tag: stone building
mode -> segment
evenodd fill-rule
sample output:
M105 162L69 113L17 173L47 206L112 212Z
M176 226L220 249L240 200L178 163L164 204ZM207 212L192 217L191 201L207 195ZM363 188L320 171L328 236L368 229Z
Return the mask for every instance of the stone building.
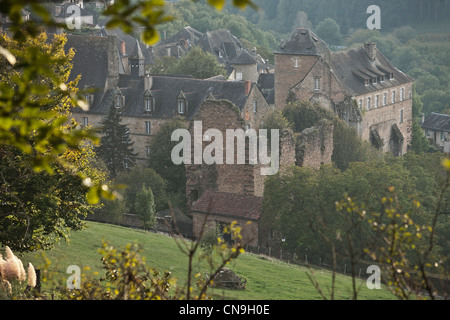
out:
M394 66L377 48L375 43L366 43L364 47L343 51L331 52L325 42L320 39L309 29L297 29L290 40L282 42L275 54L275 75L274 83L276 108L282 110L286 104L286 100L290 94L299 100L307 100L318 102L332 110L350 125L355 127L362 138L370 142L381 151L385 152L389 151L396 155L403 155L407 150L407 146L411 142L412 126L412 88L413 80Z
M244 46L242 42L240 41L226 29L221 29L202 33L189 26L188 26L169 38L164 38L161 42L152 48L155 59L168 56L179 58L186 54L194 46L199 46L204 51L210 53L215 56L220 65L224 67L227 72L227 80L245 80L257 82L259 75L273 72L273 67L256 52L256 49L250 50Z
M242 240L240 240L242 245L247 245L255 247L258 245L258 225L262 207L262 198L250 195L231 193L227 193L209 190L206 190L192 208L193 226L193 233L196 238L203 231L208 230L218 224L222 229L235 221L241 229ZM231 240L229 235L224 235L225 240Z
M88 93L84 96L89 105L89 111L77 109L72 113L72 118L82 125L87 126L97 127L107 114L110 107L114 106L123 108L122 122L128 126L135 150L138 154L138 162L145 163L150 152L149 145L150 139L159 129L164 122L175 117L181 117L188 122L196 115L202 103L208 99L227 100L237 107L242 117L245 128L256 128L262 117L270 108L255 82L245 81L203 80L193 78L189 76L175 76L151 75L145 73L145 56L139 40L135 40L134 47L124 60L120 50L123 42L113 35L103 37L68 35L67 48L74 48L76 52L73 61L74 66L70 76L69 81L81 76L78 87L82 89L93 89L93 93Z

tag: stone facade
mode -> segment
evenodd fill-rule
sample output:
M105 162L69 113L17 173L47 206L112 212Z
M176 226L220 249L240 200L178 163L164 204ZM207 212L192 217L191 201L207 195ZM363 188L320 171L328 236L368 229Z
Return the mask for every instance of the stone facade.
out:
M332 163L333 145L333 124L327 121L322 121L316 126L306 129L296 136L296 165L304 167L309 167L319 169L321 165Z
M257 246L258 242L258 228L262 205L262 198L256 196L225 192L206 190L199 199L192 207L193 234L194 238L198 238L202 232L204 233L218 225L223 228L235 222L237 226L241 228L241 239L235 239L235 241L239 241L242 245ZM228 241L232 240L230 235L225 234L224 239Z
M187 207L190 208L195 201L208 189L221 192L260 196L263 196L263 183L264 177L260 175L260 165L248 164L248 152L247 154L245 164L238 164L236 155L238 148L237 142L234 143L234 158L231 164L226 163L227 146L226 141L226 130L241 130L244 132L244 122L239 111L234 105L227 101L221 101L207 100L203 104L194 119L190 122L189 129L192 138L194 135L194 122L201 122L202 126L202 135L209 129L217 129L222 133L223 139L223 164L186 164L186 193L188 201ZM212 142L203 142L202 150ZM194 139L191 139L192 145L191 151L194 153ZM248 150L248 143L245 148Z
M281 43L279 49L275 54L275 104L277 109L283 110L288 96L293 94L296 99L317 102L333 111L350 125L356 128L362 139L369 141L382 152L391 152L397 156L404 154L411 141L412 133L412 79L397 69L377 50L375 43L368 43L364 47L345 51L331 52L323 41L308 29L298 29L294 33L290 41Z

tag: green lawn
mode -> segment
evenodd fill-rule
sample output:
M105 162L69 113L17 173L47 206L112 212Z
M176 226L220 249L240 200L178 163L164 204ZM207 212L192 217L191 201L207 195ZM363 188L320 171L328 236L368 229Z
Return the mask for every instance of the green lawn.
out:
M161 271L170 270L179 284L185 283L187 267L187 258L180 250L173 239L167 236L144 231L111 225L92 222L88 222L88 228L82 231L72 233L69 244L63 243L45 254L51 261L50 270L58 274L65 279L69 276L66 272L68 265L76 265L81 268L90 267L90 273L99 272L102 277L104 273L101 266L100 255L97 251L100 247L103 239L108 240L113 246L122 246L130 242L137 242L143 245L143 255L146 260L146 264ZM247 279L246 290L232 290L212 289L208 292L217 299L280 300L310 300L321 299L320 295L307 276L308 268L253 254L245 253L229 265L238 275ZM360 280L358 285L361 286L358 299L373 300L395 299L387 290L369 290L365 285L365 281ZM348 299L352 298L351 277L338 275L336 281L336 299ZM331 273L323 270L315 270L315 275L319 281L322 289L325 293L329 293L331 281ZM30 261L38 268L41 264L41 257L33 253L21 257L24 264ZM207 265L196 260L194 271L204 273L209 271Z

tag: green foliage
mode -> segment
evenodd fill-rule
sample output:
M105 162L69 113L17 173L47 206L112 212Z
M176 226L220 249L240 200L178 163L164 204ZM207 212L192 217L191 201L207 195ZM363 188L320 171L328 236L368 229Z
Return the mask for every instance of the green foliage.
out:
M137 154L134 153L133 146L134 142L131 142L128 126L121 123L122 121L121 115L123 110L112 105L109 109L108 115L102 120L100 133L102 134L100 146L96 150L99 156L105 163L112 178L116 177L119 172L124 171L128 171L131 167L135 165L135 158Z
M364 161L379 157L379 153L367 142L362 140L359 136L355 128L349 126L342 120L338 118L329 110L316 103L312 103L308 101L296 101L287 105L282 114L292 125L294 132L301 132L306 129L311 127L317 125L320 120L325 119L332 121L334 125L333 136L334 134L332 161L339 169L344 170L349 166L349 163L357 161Z
M257 48L257 52L265 59L269 59L273 64L273 51L279 43L277 37L273 32L263 31L240 15L249 12L258 15L258 11L254 10L240 10L231 4L226 5L222 10L216 10L203 2L199 1L180 1L174 3L168 10L176 19L168 23L163 24L158 27L159 32L169 37L178 32L187 25L203 33L214 30L227 29L235 36L249 49Z
M76 128L76 123L68 124L68 114L75 105L83 106L84 101L78 98L78 94L75 88L77 81L67 82L72 66L73 51L65 53L64 48L67 39L62 35L57 35L49 42L45 34L39 34L34 38L30 37L23 41L15 41L3 33L0 37L0 45L5 50L0 57L0 105L0 145L1 154L0 167L2 179L1 196L1 242L18 251L29 251L51 248L58 240L67 238L70 230L80 230L83 226L82 219L92 212L95 207L87 196L91 191L101 193L108 197L112 195L105 183L104 171L94 165L95 154L85 141L97 142L92 131Z
M431 236L427 228L432 228L434 235L433 249L426 261L437 261L442 270L447 270L450 262L444 252L448 252L448 217L439 212L447 212L449 195L446 189L446 174L441 164L443 156L439 153L418 155L409 153L401 158L387 156L382 160L352 163L347 170L343 172L330 166L322 166L320 170L294 167L283 170L276 175L267 178L265 184L263 210L260 225L261 234L268 234L268 229L273 229L278 238L286 238L285 247L290 251L316 259L320 258L330 261L337 258L340 262L372 258L365 249L388 248L397 250L386 243L378 245L370 241L389 239L392 234L383 235L388 229L380 229L382 225L391 227L393 223L403 226L410 223L404 221L405 215L415 223L407 229L418 233L422 232L427 241L418 238L413 242L406 242L424 250L418 257L415 251L408 251L402 259L407 259L412 265L424 262L420 258L425 252ZM364 221L359 221L359 216L351 209L352 216L341 216L347 211L335 212L335 204L349 197L367 216ZM395 205L396 211L386 211L391 204ZM386 199L395 198L395 203ZM397 214L402 215L396 221ZM420 225L419 231L414 225ZM402 244L405 239L398 239ZM441 269L433 269L434 273Z
M45 171L37 172L28 164L30 160L28 156L13 148L1 147L0 174L2 185L0 192L0 200L2 204L0 210L0 242L20 252L51 249L59 240L68 238L69 230L81 230L84 226L83 220L97 207L89 204L86 197L88 190L83 184L79 174L88 173L93 184L103 182L105 178L104 173L93 168L90 162L95 156L92 150L87 148L77 153L64 154L65 163L70 164L75 170L59 165L54 167L55 171L52 175Z
M161 126L159 131L154 135L150 144L150 147L152 151L149 158L149 167L155 170L167 183L167 192L170 199L174 194L176 198L182 198L181 203L176 203L182 207L185 206L185 170L184 164L176 165L172 162L171 155L172 149L177 145L178 141L171 141L171 137L174 130L181 128L185 128L185 123L179 119L170 119Z
M162 274L158 271L147 266L145 261L141 256L142 250L142 246L135 243L129 243L121 250L112 246L107 242L103 241L102 246L99 252L102 256L102 261L105 274L106 286L102 285L102 281L93 278L89 278L84 275L81 281L82 288L70 290L66 288L63 292L66 299L75 300L153 300L170 299L169 291L175 282L169 271Z
M126 204L129 213L135 214L136 212L134 205L136 200L136 195L139 190L141 190L143 185L151 188L154 196L154 200L156 208L156 211L161 211L168 208L167 183L154 169L141 166L135 166L129 171L122 172L114 179L114 183L119 186L123 186L123 190L121 190L124 199L123 200Z
M223 75L226 76L226 71L219 63L213 54L204 51L199 47L194 47L184 56L177 60L171 57L164 57L158 60L156 64L150 68L150 72L154 73L171 74L189 75L199 79L204 79L219 75Z
M316 28L316 32L319 37L328 44L331 45L342 45L344 41L343 37L341 33L339 25L334 20L330 18L326 18L326 19L318 24Z
M142 221L144 225L144 228L151 228L155 225L156 221L156 216L155 203L153 193L151 188L147 187L143 184L141 189L136 194L135 200L134 207L136 214Z

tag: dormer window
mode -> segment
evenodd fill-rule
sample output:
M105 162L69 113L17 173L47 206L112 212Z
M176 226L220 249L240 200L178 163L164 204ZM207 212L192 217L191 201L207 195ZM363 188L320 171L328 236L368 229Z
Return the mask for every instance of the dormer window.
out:
M177 106L178 114L182 115L186 114L187 104L186 99L183 93L184 92L180 92L180 93L177 99Z
M393 80L394 79L394 75L395 74L391 73L389 75L390 80Z
M380 77L380 82L384 82L385 81L385 77L386 76L382 75Z
M120 93L115 96L114 106L117 108L123 107L125 104L125 97L120 94Z
M152 112L155 110L154 105L154 100L152 96L149 92L146 92L145 96L144 94L144 108L145 112Z
M146 97L145 100L145 110L148 112L152 112L153 107L152 105L152 101L151 97Z

